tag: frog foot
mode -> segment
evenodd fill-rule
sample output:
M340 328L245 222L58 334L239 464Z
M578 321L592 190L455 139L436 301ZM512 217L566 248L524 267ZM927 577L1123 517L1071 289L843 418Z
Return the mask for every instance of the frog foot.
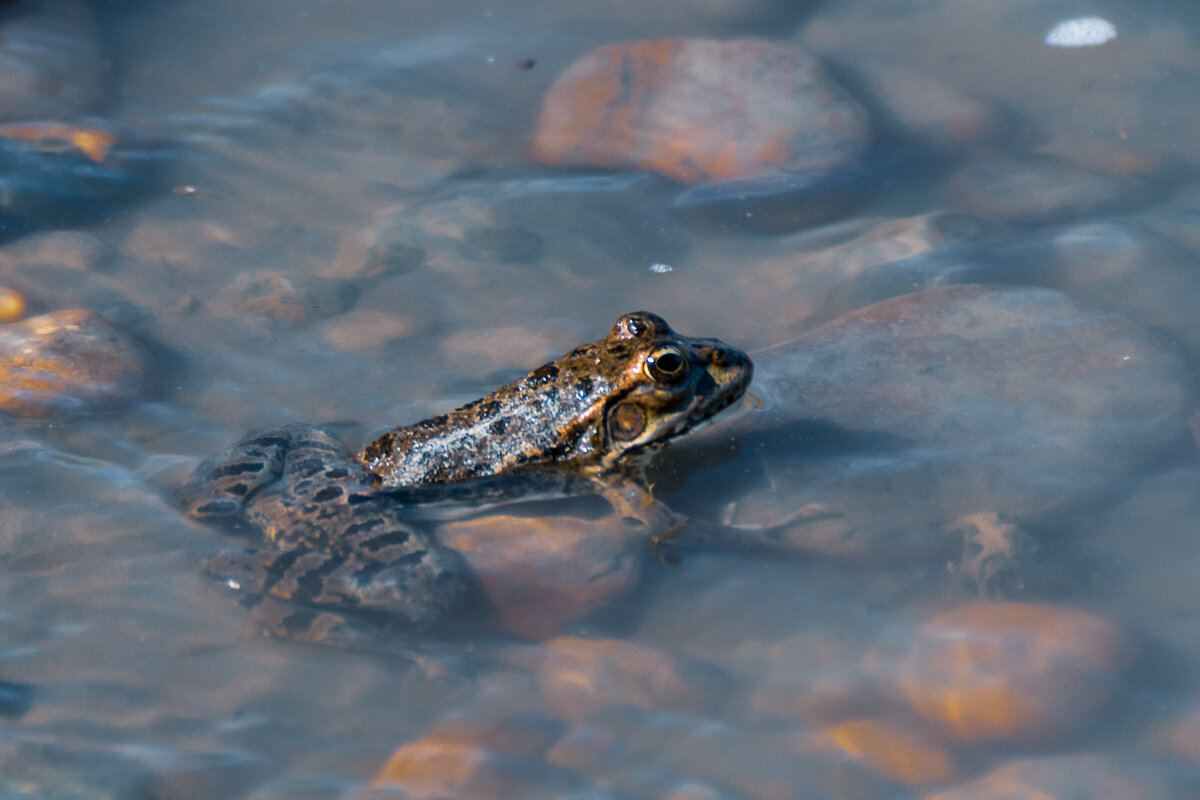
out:
M321 641L331 621L352 616L407 628L423 628L444 617L465 601L467 593L444 585L443 577L461 574L456 555L441 548L411 553L406 560L387 561L353 558L301 545L289 550L263 549L230 550L211 557L204 566L204 572L240 596L243 605L254 608L268 600L283 601L292 609L288 616L273 620L264 632L304 641ZM433 563L450 560L455 564Z
M297 426L285 427L264 431L242 441L200 464L190 478L178 491L178 500L189 517L208 522L234 522L241 516L248 500L261 488L277 481L281 475Z
M629 478L611 483L599 483L598 492L612 507L615 513L629 524L642 527L648 534L652 544L662 544L679 538L685 530L688 518L675 512L652 496L652 487L637 478Z

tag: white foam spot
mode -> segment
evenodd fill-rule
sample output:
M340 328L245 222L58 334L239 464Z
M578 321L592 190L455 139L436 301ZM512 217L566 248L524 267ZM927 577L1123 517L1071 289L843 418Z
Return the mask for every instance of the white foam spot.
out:
M659 274L672 272L673 266L663 263L654 263L649 267L650 271Z
M1108 21L1099 17L1082 17L1059 22L1048 32L1044 40L1045 44L1060 47L1075 47L1096 46L1109 41L1117 36L1116 28Z

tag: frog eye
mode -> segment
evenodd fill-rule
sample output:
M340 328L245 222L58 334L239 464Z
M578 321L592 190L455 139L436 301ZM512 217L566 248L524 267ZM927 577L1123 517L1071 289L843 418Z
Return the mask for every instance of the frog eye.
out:
M646 360L645 365L646 372L651 379L659 383L673 383L681 380L688 375L690 368L690 362L678 347L669 346L660 348L649 355Z
M627 442L637 438L643 431L645 427L645 415L641 408L632 403L623 403L618 405L610 412L608 420L609 433L612 439L619 442Z

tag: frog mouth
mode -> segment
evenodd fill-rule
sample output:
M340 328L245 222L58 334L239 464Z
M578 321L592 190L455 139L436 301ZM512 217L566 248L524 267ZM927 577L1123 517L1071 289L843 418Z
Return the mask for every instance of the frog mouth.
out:
M731 410L739 398L735 397L724 401L721 405L716 406L708 413L697 421L695 421L683 431L680 433L696 433L706 430L728 417L733 415L737 411Z
M724 363L716 374L711 361L697 389L697 395L693 400L693 406L664 440L704 430L729 415L728 411L743 398L750 384L753 372L752 362L739 352L726 349L722 351Z

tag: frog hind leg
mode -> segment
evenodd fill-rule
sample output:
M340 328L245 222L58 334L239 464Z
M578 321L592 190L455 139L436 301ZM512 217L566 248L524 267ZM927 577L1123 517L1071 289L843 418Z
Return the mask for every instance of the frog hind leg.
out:
M249 609L258 631L263 637L346 648L352 648L364 643L363 631L347 615L336 610L300 605L260 591L264 586L262 582L272 563L282 555L282 551L244 551L216 556L206 564L205 571L209 576L219 578L239 597L241 605Z
M276 481L282 473L287 453L291 446L293 431L288 427L264 431L247 438L200 464L178 492L178 501L190 517L206 521L234 521L240 517L246 502L257 490Z
M297 640L311 640L315 633L300 633L296 620L310 617L317 625L319 614L354 615L389 627L422 628L452 614L470 595L468 582L463 579L464 569L456 553L435 545L422 549L413 549L404 556L390 561L357 557L348 560L344 555L301 545L288 550L264 549L231 550L215 555L205 563L204 572L238 594L246 606L255 607L267 599L287 602L295 613L290 626L284 626L278 633Z

